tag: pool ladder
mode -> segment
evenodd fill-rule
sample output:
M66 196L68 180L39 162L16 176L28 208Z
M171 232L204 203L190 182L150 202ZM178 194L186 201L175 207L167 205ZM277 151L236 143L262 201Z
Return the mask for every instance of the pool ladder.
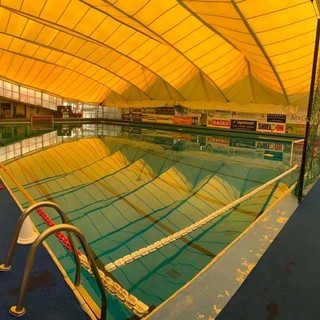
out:
M101 310L100 319L105 320L107 313L107 301L105 289L92 255L91 250L85 238L79 229L69 223L68 219L59 206L55 203L47 201L36 203L28 207L19 218L12 238L10 243L8 252L5 263L0 265L0 271L10 271L15 248L23 223L30 214L32 212L38 208L43 207L50 207L56 210L59 214L63 223L58 225L51 226L40 234L38 236L32 245L28 254L24 271L17 305L10 308L9 313L12 315L17 317L22 316L26 313L26 309L24 306L26 291L34 261L35 255L38 248L49 236L58 232L66 231L72 250L72 252L76 262L76 274L74 283L76 287L80 285L81 263L75 246L71 236L71 233L75 235L82 246L88 259L91 268L101 293Z

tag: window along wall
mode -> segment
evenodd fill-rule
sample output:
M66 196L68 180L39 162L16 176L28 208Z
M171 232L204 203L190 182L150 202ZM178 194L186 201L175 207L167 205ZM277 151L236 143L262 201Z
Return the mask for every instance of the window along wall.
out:
M56 111L58 106L64 105L65 106L70 106L73 114L81 115L82 118L94 118L117 119L121 119L121 114L118 108L114 108L106 107L65 99L42 92L38 91L14 84L4 80L0 80L0 96L11 100L15 100L20 102L45 108Z
M38 91L20 86L0 79L0 96L10 99L33 105L40 106L53 110L56 110L58 104L63 104L63 99L59 97L54 96Z

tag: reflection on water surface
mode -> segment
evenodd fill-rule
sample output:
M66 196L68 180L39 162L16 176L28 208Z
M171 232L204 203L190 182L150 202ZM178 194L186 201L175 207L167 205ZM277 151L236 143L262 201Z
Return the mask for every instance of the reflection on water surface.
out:
M6 146L15 157L6 161L7 168L36 202L48 200L58 203L65 212L72 223L83 232L96 256L96 262L101 270L113 263L160 241L164 244L157 250L111 271L112 276L123 288L151 307L159 305L187 283L213 259L222 250L235 239L265 210L285 193L294 180L292 175L276 183L222 215L167 244L164 239L190 226L270 180L286 170L290 162L291 143L284 141L279 142L235 136L213 136L106 125L84 125L75 127L65 126ZM74 276L74 263L67 252L53 239L49 239L50 246L70 276ZM112 295L109 307L110 319L129 319L133 314ZM99 292L91 276L85 273L82 284L99 305ZM29 203L19 189L11 183L12 189L22 205L27 208ZM33 220L41 231L45 228L43 221L35 214ZM59 224L60 218L54 217L54 222Z

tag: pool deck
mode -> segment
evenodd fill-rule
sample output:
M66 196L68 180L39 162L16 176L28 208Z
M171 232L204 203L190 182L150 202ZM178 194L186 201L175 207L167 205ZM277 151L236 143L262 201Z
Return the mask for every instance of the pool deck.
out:
M82 308L83 304L76 297L69 285L65 280L63 275L54 262L46 249L41 245L37 252L32 270L25 301L26 314L21 319L40 320L72 319L83 320L93 319ZM9 308L14 305L17 305L23 273L27 255L31 245L21 245L17 244L12 264L12 270L9 272L0 272L0 320L14 319L9 313ZM18 218L21 214L21 210L7 189L3 181L0 178L0 264L4 263L6 258L10 241Z
M320 258L320 181L318 181L300 204L275 240L271 245L239 289L215 320L243 319L250 320L267 319L265 320L319 319L320 307L318 300L320 288L320 270L319 266Z
M319 266L320 258L320 180L311 189L299 205L296 197L291 194L287 195L268 212L264 213L237 241L233 243L223 252L204 270L196 277L196 281L192 281L147 317L151 320L239 320L268 320L319 319L320 305L317 300L320 289L320 270Z

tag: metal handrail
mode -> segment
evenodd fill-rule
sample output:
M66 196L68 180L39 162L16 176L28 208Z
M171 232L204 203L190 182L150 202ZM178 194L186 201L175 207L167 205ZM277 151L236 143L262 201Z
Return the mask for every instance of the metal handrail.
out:
M61 217L63 223L68 225L69 220L60 207L60 206L53 202L48 201L44 201L33 204L26 209L19 218L13 235L10 243L8 253L6 258L5 263L0 265L0 271L10 271L14 252L19 235L24 221L32 212L38 208L43 207L50 207L54 209L58 212ZM77 253L77 250L69 234L68 233L69 242L70 242L77 266L75 279L75 283L79 283L81 269L81 265L79 257Z
M93 258L92 255L91 250L86 241L85 238L78 228L72 225L68 224L61 224L50 227L40 234L31 247L27 258L19 294L18 302L16 306L12 306L9 311L11 315L16 316L21 316L25 314L26 310L24 304L28 282L30 277L31 270L33 266L35 255L38 248L47 237L57 232L62 231L70 232L75 234L84 249L86 255L89 259L90 266L94 275L100 290L102 296L101 309L100 319L105 320L107 313L107 302L106 293L99 273ZM75 285L78 286L80 278ZM75 255L77 255L75 251Z

